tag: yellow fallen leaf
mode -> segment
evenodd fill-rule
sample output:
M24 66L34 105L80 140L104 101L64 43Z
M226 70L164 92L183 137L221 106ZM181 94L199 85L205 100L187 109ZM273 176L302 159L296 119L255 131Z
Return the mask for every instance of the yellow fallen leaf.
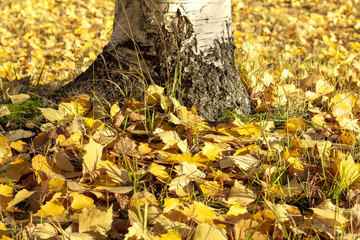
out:
M50 174L52 175L47 174L48 177L50 178L48 184L50 193L52 191L56 191L56 192L67 189L66 188L66 178L59 174L54 174L54 173L50 171ZM45 172L47 172L46 170Z
M110 109L110 115L111 121L117 113L120 112L121 109L117 103L115 104L113 104Z
M71 202L71 208L76 211L78 210L82 210L84 208L92 208L96 207L94 203L94 199L77 192L73 192L69 194Z
M294 157L289 157L287 160L292 166L294 169L302 171L304 170L304 166L302 162L298 159L300 158Z
M257 123L253 122L254 123L248 123L244 125L241 127L234 128L234 130L238 132L241 136L253 136L260 137L261 135L261 129L259 125Z
M36 239L53 239L57 237L58 233L57 228L53 225L49 223L44 223L42 224L36 224L35 228L33 229L32 230L32 236Z
M331 228L338 227L341 233L341 229L348 220L348 219L345 214L345 209L341 208L338 206L333 204L330 199L326 199L315 208L311 208L311 209L314 213L313 219L315 219L319 221L326 226Z
M149 147L149 144L145 143L140 143L138 147L138 151L141 156L149 154L152 152L152 148Z
M113 220L113 209L111 205L109 208L105 210L94 208L83 208L79 216L79 231L80 233L84 233L89 232L94 233L99 236L106 237L107 232L111 229L112 224Z
M349 146L355 145L355 144L357 140L353 132L347 129L345 129L341 134L338 141L340 141L338 142L342 144L351 145Z
M212 197L220 195L223 191L223 184L222 182L214 181L201 181L199 184L201 190L204 195L207 196Z
M203 203L201 202L195 202L186 207L184 207L183 213L192 219L198 222L203 223L212 223L213 220L217 218L217 215L214 210Z
M83 140L83 134L80 132L75 132L71 134L69 138L66 139L64 135L59 135L59 136L56 140L56 142L59 146L68 148L69 147L80 149L82 148Z
M59 105L59 111L65 113L65 115L71 115L82 116L86 113L87 113L91 106L90 98L88 95L84 94L81 94L77 100L70 99L66 99L62 101Z
M177 198L172 198L166 197L164 200L164 207L163 211L166 213L169 212L174 209L178 207L180 203L180 200Z
M41 155L37 155L33 157L32 162L32 167L35 171L35 175L37 179L38 183L39 183L45 179L43 179L41 177L40 172L44 170L49 170L57 174L58 174L61 172L60 170L53 161L46 157Z
M7 159L12 156L10 141L4 136L0 134L0 166L1 166L7 163Z
M30 169L31 165L32 164L28 161L22 158L16 158L15 160L10 163L8 168L6 170L5 174L7 178L8 179L12 182L17 182L20 178L22 176L31 172L33 171Z
M176 195L180 197L187 197L191 196L194 192L194 184L191 182L189 177L185 175L181 176L180 176L173 179L171 181L169 184L169 191L174 192L175 192Z
M255 167L259 164L260 161L256 158L249 154L245 154L245 155L232 156L228 156L227 159L229 159L233 161L236 166L245 171L247 171Z
M346 129L359 133L360 131L360 126L358 124L358 119L351 119L341 116L339 117L336 118L336 119L341 127L341 128Z
M149 104L151 105L157 103L161 101L161 96L162 96L164 92L164 88L156 85L150 85L147 90L145 96L145 101Z
M207 240L227 240L226 230L223 228L219 228L213 225L211 225L207 223L201 223L197 225L194 235L192 239L195 240L202 240L206 239Z
M177 133L176 131L162 131L164 132L160 132L158 135L165 144L166 144L163 149L164 150L175 147L176 146L183 152L189 152L186 139L182 140L181 139Z
M202 149L201 153L206 156L209 160L213 161L222 156L222 150L221 148L216 146L211 143L207 142L205 142L205 146Z
M247 213L248 211L247 212L247 207L242 206L240 203L236 203L236 204L230 206L229 211L225 214L228 215L236 216Z
M0 208L1 210L5 210L7 208L8 204L11 200L13 196L12 191L13 193L13 191L12 187L4 184L0 184Z
M61 199L58 199L53 197L51 200L42 205L40 210L36 213L33 215L38 216L44 218L51 216L53 216L57 218L61 218L61 219L65 218L68 213L68 212L64 207Z
M180 233L174 230L168 230L167 233L161 234L160 236L156 236L155 240L182 240L182 237Z
M4 223L0 221L0 231L7 231L7 229Z
M349 187L360 175L358 168L351 154L349 154L347 158L342 158L340 164L339 168L340 176L340 182L342 185L343 183L345 187Z
M11 113L8 108L8 106L4 105L0 105L0 118L6 116L10 115Z
M89 129L91 129L91 131L100 130L104 130L105 128L105 124L102 122L98 120L95 120L91 118L87 118L85 117L83 118L84 122Z
M245 147L241 148L237 150L236 151L233 155L234 156L240 155L244 155L250 153L251 150L254 150L259 148L259 146L254 144L250 144L252 145L249 145Z
M272 211L276 218L276 220L280 221L282 223L290 219L287 210L287 205L283 204L274 204L266 200L266 202L268 209Z
M159 165L154 163L152 163L148 171L155 176L156 176L157 179L164 183L170 178L170 177L166 171L166 167L164 166Z
M36 192L32 191L29 191L25 189L21 190L15 195L15 196L8 204L7 208L9 208L16 205L17 204L31 196L31 195Z
M326 95L335 91L335 86L332 85L327 82L323 79L321 79L316 81L316 91L314 92L324 95Z
M179 164L180 165L175 166L175 172L180 176L184 175L189 177L189 179L194 180L200 178L205 178L206 176L206 174L202 171L198 169L196 164L191 164L186 161L184 161Z
M101 160L103 148L103 146L97 143L91 138L90 139L89 143L85 145L84 149L85 153L83 156L83 159L82 170L84 174L90 172L94 171L94 170L98 169L99 164Z
M241 203L244 206L253 202L256 200L256 196L251 189L248 188L239 182L240 181L235 180L234 185L231 189L229 197L227 202L233 205L237 203Z
M58 110L50 108L38 108L41 112L45 119L51 122L55 122L63 120L65 116L64 112L62 112Z
M21 104L26 101L30 99L30 96L27 94L19 94L17 95L9 95L9 97L11 100L12 104L16 105Z
M11 142L10 147L11 145L11 148L16 150L17 151L21 153L23 152L27 152L28 150L29 149L24 149L29 146L29 145L21 140L19 140L15 142Z
M141 192L136 192L132 197L130 201L130 206L132 207L136 207L137 205L137 204L141 207L145 206L146 204L149 205L157 206L158 204L158 202L155 196L151 193L145 190Z
M293 119L290 119L285 122L284 129L289 132L293 133L294 132L298 132L304 130L305 127L309 125L308 123L300 119L296 118L291 118Z
M117 183L118 184L122 184L126 183L130 181L128 174L128 173L124 168L120 168L115 164L107 160L108 161L101 161L99 165L99 168L105 168L106 170L107 177L113 182Z

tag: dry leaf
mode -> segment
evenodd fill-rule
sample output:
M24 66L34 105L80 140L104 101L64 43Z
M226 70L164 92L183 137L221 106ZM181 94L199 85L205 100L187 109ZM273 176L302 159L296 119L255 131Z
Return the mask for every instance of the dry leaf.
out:
M65 116L64 112L50 108L39 108L39 109L44 117L45 117L45 119L51 122L55 122L63 120Z
M26 138L30 138L34 136L35 134L35 133L21 129L18 129L14 131L8 131L10 132L6 135L9 140L9 141L13 142L18 140Z
M113 209L111 205L107 210L105 210L94 208L83 208L79 216L79 232L82 233L90 233L100 237L105 237L107 233L111 228L111 225L113 221Z
M163 131L162 133L161 131L158 135L165 144L166 144L164 148L163 148L164 150L175 147L176 145L184 154L184 152L188 152L188 148L186 139L182 141L176 131Z
M84 195L77 192L73 192L69 194L69 195L71 203L71 208L76 211L81 210L85 208L95 208L94 200L93 199L89 197Z
M7 106L5 105L0 105L0 118L11 114Z
M8 204L7 208L9 208L16 205L17 204L31 196L34 192L35 191L29 191L25 189L21 190L15 195L15 196Z
M195 240L205 240L203 239L210 240L226 240L228 239L226 235L226 230L224 229L219 228L213 225L210 225L206 223L201 223L197 225L193 238Z
M84 149L85 153L83 156L83 165L82 163L83 169L82 167L83 174L94 171L94 170L98 169L101 159L103 150L103 146L97 143L91 138L90 139L89 143L85 145Z
M17 95L9 95L9 97L11 100L12 104L17 105L21 104L26 101L30 99L30 96L27 94L19 94Z
M58 236L57 228L51 224L49 223L44 223L42 224L36 224L35 228L30 231L30 233L35 239L44 240L49 239L53 239Z

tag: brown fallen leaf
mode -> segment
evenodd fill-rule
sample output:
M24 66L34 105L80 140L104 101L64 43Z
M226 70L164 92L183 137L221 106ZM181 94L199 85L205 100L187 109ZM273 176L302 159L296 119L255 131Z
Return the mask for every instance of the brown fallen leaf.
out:
M21 129L16 129L18 130L11 131L6 135L10 142L16 141L25 138L30 138L34 136L35 134L35 133Z
M305 92L309 91L314 92L315 92L316 85L316 81L317 81L323 77L319 74L309 73L311 74L307 77L301 80L300 81L300 88Z

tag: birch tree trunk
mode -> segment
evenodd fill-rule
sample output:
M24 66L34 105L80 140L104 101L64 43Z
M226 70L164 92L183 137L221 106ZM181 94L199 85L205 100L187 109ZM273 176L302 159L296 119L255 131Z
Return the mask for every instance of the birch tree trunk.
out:
M64 98L68 93L94 93L112 102L117 101L122 101L129 97L141 97L146 86L153 83L168 87L168 90L175 89L183 92L182 101L188 107L194 106L199 114L210 120L217 120L226 108L231 108L240 113L248 115L251 111L251 102L246 90L241 82L234 60L234 52L233 37L231 29L231 0L116 0L116 5L113 32L110 42L89 68L75 80L62 88L54 95L54 99Z

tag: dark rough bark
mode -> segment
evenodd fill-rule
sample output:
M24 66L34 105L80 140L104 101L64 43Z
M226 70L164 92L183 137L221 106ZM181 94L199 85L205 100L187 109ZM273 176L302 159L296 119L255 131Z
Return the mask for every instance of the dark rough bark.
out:
M154 83L158 85L167 86L173 82L176 67L181 66L181 90L185 91L182 100L184 105L188 107L194 106L199 114L210 120L217 120L225 110L231 108L239 113L246 114L251 113L251 102L246 90L240 80L238 72L234 62L234 47L232 42L214 42L211 53L206 56L195 54L196 46L196 39L193 35L192 24L179 13L177 18L173 20L173 30L176 34L169 32L163 27L159 33L146 36L154 42L152 46L145 46L136 45L130 40L117 46L108 45L89 68L72 82L58 90L51 98L57 102L70 94L72 95L86 93L91 95L96 94L98 98L102 98L112 103L119 101L120 103L130 97L141 98L147 85Z

